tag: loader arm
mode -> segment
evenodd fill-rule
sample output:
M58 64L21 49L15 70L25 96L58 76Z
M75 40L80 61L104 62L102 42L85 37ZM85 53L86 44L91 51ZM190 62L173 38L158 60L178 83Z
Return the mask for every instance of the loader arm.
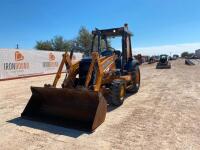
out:
M79 61L74 64L72 64L68 72L68 74L64 80L62 86L64 88L73 88L75 86L74 82L76 78L77 73L78 75L79 69L79 62L81 61Z
M92 55L92 59L88 72L86 77L85 88L88 88L90 82L92 77L92 75L94 68L95 63L98 62L99 58L99 54L97 52L93 52Z
M93 84L94 90L95 91L99 92L102 84L102 80L105 74L111 70L116 68L115 64L116 56L115 54L111 56L107 57L101 57L100 59L98 52L93 52L92 55L92 61L90 65L88 73L86 78L85 87L88 88L88 86L92 77L92 74L94 70L96 64L97 66L97 71L95 79L96 79L94 85Z
M55 78L53 82L53 87L57 87L56 86L61 76L63 67L64 67L65 64L66 66L67 71L69 71L72 65L71 56L72 55L69 55L66 51L64 55L63 53L63 57L58 70L56 74Z

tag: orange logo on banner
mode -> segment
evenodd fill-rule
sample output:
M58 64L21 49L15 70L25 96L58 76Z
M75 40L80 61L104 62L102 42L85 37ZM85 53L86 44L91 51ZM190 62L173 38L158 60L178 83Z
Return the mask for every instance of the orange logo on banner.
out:
M49 59L50 61L54 61L55 59L55 55L54 57L53 53L49 53Z
M15 54L15 61L20 61L24 59L24 56L22 55L23 54L18 51L16 51Z

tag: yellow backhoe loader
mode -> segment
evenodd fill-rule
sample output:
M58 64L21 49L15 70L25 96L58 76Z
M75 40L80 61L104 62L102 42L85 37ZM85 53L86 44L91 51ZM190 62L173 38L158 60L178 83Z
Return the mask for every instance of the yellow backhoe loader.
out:
M122 27L102 30L96 29L92 32L93 36L92 45L90 56L82 59L74 64L71 63L73 52L69 54L65 53L54 81L52 85L46 85L43 87L31 87L32 95L21 116L24 118L31 119L68 127L77 128L81 130L86 130L93 131L105 120L108 104L118 106L122 105L125 98L126 92L135 93L139 90L140 84L140 76L139 63L132 56L131 39L132 33L128 29L128 25L126 24ZM111 37L121 37L122 45L122 51L115 50L108 48L107 39ZM65 65L67 68L67 73L61 88L56 87L58 81L61 75L62 69ZM103 51L101 45L102 40L106 43Z

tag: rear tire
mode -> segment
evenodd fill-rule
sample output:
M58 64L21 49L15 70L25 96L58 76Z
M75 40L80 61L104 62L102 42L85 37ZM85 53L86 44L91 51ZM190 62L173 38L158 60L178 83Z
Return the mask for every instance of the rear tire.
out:
M136 66L136 68L132 75L133 80L131 84L132 84L130 88L129 87L128 92L133 93L137 93L140 87L140 77L141 79L140 75L140 71L139 66Z
M126 93L125 82L122 80L113 80L113 81L110 88L111 90L111 104L117 106L119 106L123 104L125 97Z

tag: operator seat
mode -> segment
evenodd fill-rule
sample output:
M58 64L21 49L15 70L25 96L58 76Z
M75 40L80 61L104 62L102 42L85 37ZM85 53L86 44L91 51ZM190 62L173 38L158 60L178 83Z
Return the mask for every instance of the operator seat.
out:
M122 56L121 58L122 54L121 51L117 50L114 51L114 52L118 57L115 62L116 66L117 69L121 69L122 63Z

